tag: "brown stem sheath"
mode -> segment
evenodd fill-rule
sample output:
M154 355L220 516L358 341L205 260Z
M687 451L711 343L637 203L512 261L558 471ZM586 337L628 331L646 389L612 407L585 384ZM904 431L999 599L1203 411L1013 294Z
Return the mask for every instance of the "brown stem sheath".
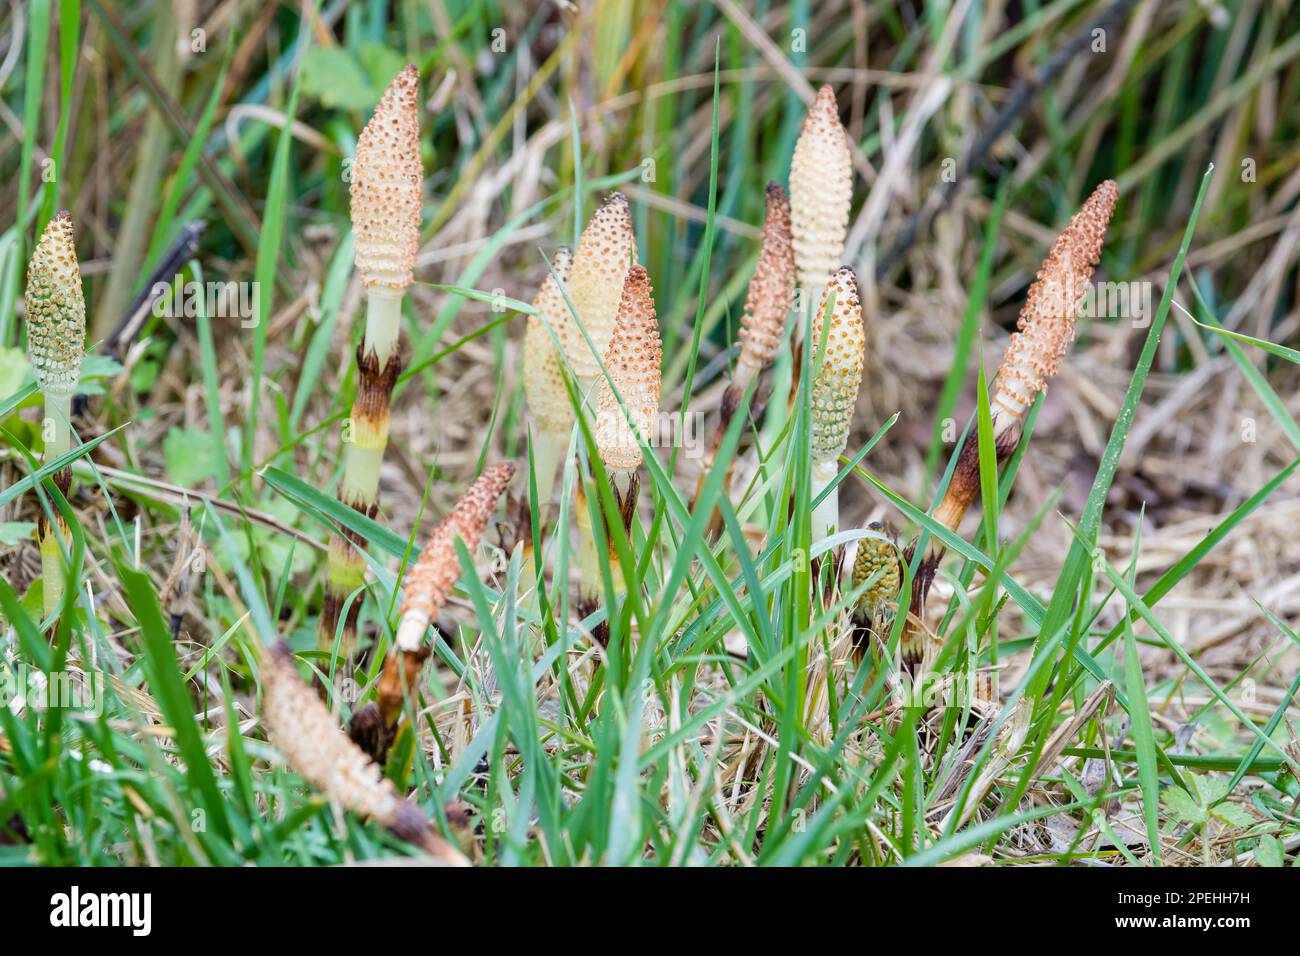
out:
M392 392L402 366L400 347L395 348L381 369L377 353L373 349L366 353L358 346L356 357L358 372L358 387L349 422L349 441L345 449L345 474L338 493L339 500L365 517L375 518L378 508L378 459L382 459L388 438ZM318 643L321 650L332 651L343 607L349 596L365 581L365 563L360 551L364 546L363 538L346 529L342 529L330 539L328 571L322 611L318 627ZM360 601L354 600L343 619L339 657L344 661L350 660L355 648ZM374 458L369 467L354 468L354 458Z

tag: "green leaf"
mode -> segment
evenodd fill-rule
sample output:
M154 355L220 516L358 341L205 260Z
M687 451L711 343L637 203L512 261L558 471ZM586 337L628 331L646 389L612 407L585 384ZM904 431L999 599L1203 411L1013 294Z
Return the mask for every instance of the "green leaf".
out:
M203 429L174 427L165 436L163 449L168 477L173 483L188 487L196 485L215 475L218 469L210 433Z
M407 60L401 53L382 43L371 41L361 44L357 52L357 57L369 78L372 91L384 90L407 64Z
M0 526L0 545L12 547L24 541L32 538L37 526L32 522L2 522Z
M1163 792L1163 802L1166 808L1180 821L1196 823L1204 822L1206 815L1205 809L1183 790L1176 787L1168 787Z
M104 394L104 389L100 382L115 379L123 370L123 366L112 357L90 352L83 360L81 378L77 388L77 395L98 396Z
M23 384L29 372L29 364L22 350L18 348L0 348L0 398L7 398L17 392Z
M366 71L349 52L339 47L315 47L307 52L302 65L302 92L317 98L325 107L349 110L365 110L374 107L378 97Z
M1192 782L1200 798L1201 803L1208 806L1224 798L1228 793L1228 783L1220 777L1202 776L1192 777Z
M1245 828L1252 826L1257 822L1256 818L1242 807L1234 803L1224 802L1215 807L1210 812L1212 816L1234 827Z
M1256 859L1261 867L1278 868L1285 866L1285 850L1283 844L1274 835L1262 836L1256 849Z

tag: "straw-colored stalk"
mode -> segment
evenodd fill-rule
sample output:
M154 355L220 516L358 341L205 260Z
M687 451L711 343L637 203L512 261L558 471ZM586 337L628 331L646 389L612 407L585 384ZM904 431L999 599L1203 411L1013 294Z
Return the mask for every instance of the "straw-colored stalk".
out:
M819 301L828 282L843 260L852 193L852 159L848 134L840 122L838 104L830 85L823 85L809 109L794 149L789 180L792 242L803 312L792 334L793 362L790 403L795 402L802 365L802 337L807 311Z
M70 426L71 402L80 377L85 337L85 306L71 215L62 211L49 222L36 247L29 266L25 302L29 359L44 400L45 461L56 459L70 450ZM61 516L53 526L42 512L39 524L44 610L47 617L54 613L65 590L65 568L59 540L69 532ZM71 488L71 468L61 469L52 479L66 498Z
M662 350L651 283L647 272L640 264L631 268L624 283L614 331L605 359L609 380L602 379L599 387L595 439L625 531L630 532L639 492L638 469L643 461L641 442L651 442L659 405ZM612 533L608 538L612 553Z
M1117 183L1108 179L1098 186L1056 240L1030 288L1000 368L990 388L990 408L996 459L999 466L1014 453L1020 443L1025 415L1056 372L1074 337L1079 306L1101 255L1105 232L1118 197ZM946 493L931 516L954 534L980 489L979 440L973 429L961 448ZM923 613L925 600L946 548L933 535L913 581L910 612L902 646L904 660L911 665L922 659L925 652Z
M278 639L262 652L263 716L272 743L282 752L289 766L315 788L347 810L377 822L444 865L469 866L468 859L433 830L426 816L412 803L402 798L377 765L337 727L325 704L300 677L294 665L292 651L286 642Z
M379 474L388 439L391 393L401 368L399 335L402 298L411 282L418 247L423 180L419 143L418 69L409 65L393 80L358 140L350 190L356 266L365 290L367 308L364 338L356 353L358 383L344 448L344 470L338 494L341 501L369 518L377 513ZM358 540L346 532L331 538L323 609L319 622L319 644L323 650L332 650L341 611L349 596L365 582L365 565ZM345 661L353 654L360 600L353 602L343 624L340 654Z
M459 537L472 554L494 513L497 501L515 474L515 464L506 462L488 466L463 494L446 517L436 526L417 562L406 576L405 594L395 638L377 684L376 703L368 704L355 713L350 730L353 740L379 762L383 762L401 713L403 700L417 682L424 663L433 648L424 640L428 629L449 598L461 573L455 542Z
M865 332L855 273L845 265L835 272L826 288L819 308L813 318L811 347L814 359L810 427L811 432L812 494L815 498L834 481L838 470L838 460L846 446L864 368ZM838 485L814 510L812 517L812 535L815 542L835 532L839 525ZM815 363L825 327L826 341L820 363Z
M571 341L573 320L560 285L567 283L573 260L571 250L562 246L555 254L552 265L533 303L539 314L528 316L524 340L523 379L525 396L537 425L533 435L532 447L538 494L538 514L544 518L550 501L557 470L567 448L574 420L573 407L563 377L563 358L555 344Z
M766 190L766 209L759 257L749 284L739 331L741 348L731 380L722 397L720 417L703 460L695 494L697 501L714 463L719 446L753 379L772 361L783 340L786 318L791 309L795 293L796 275L791 235L791 214L789 201L783 189L777 183L769 183ZM734 460L734 455L728 463L723 487L729 489ZM711 519L710 534L716 533L719 514L716 509ZM755 402L754 418L762 413Z

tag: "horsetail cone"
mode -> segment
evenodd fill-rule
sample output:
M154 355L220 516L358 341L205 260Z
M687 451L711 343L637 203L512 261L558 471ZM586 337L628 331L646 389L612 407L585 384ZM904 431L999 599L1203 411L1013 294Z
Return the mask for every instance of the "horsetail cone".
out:
M845 449L864 369L865 332L855 273L845 265L833 275L822 297L821 304L813 318L811 347L815 349L821 345L824 325L826 341L820 366L816 368L812 389L811 450L814 464L833 463Z
M855 273L845 265L832 276L812 321L810 348L814 350L814 378L811 395L810 447L812 462L812 489L815 497L830 484L836 475L838 458L846 446L864 368L865 332ZM838 489L830 491L813 512L813 540L832 534L838 528ZM816 361L816 350L821 348L824 328L826 341L819 365Z
M271 741L284 756L289 766L313 787L353 813L380 823L399 837L415 845L446 865L469 865L461 853L432 831L428 819L412 804L400 796L391 781L382 775L380 768L338 728L322 700L300 678L294 666L292 652L285 641L279 639L263 653L263 718Z
M496 502L515 474L515 464L508 462L490 466L475 480L434 530L413 568L406 575L404 599L395 642L386 659L376 685L376 700L355 711L348 733L354 742L376 762L384 762L407 690L415 684L432 647L423 641L428 627L446 603L461 573L455 542L459 537L473 553L495 510Z
M84 353L85 325L85 306L71 215L61 211L47 225L36 247L29 266L25 302L29 359L41 391L47 396L72 396L79 381Z
M591 341L589 346L576 322L566 324L561 345L584 395L602 375L599 358L605 355L613 334L624 282L630 268L636 262L637 252L629 204L622 194L614 193L594 213L579 239L567 284L572 307Z
M835 95L829 85L823 85L809 109L793 153L790 175L791 234L799 282L811 292L825 286L842 260L847 231L852 191L852 161L848 135L841 123Z
M1106 229L1118 198L1117 184L1109 179L1098 186L1055 241L1030 288L1001 365L990 388L990 408L998 462L1004 461L1019 443L1024 416L1057 371L1075 335L1079 306L1101 254ZM979 489L978 442L972 434L963 447L946 495L933 516L954 532Z
M523 381L526 400L541 430L553 434L562 433L566 438L574 420L573 409L562 375L562 358L554 343L570 340L577 329L569 329L573 322L561 289L561 283L567 283L573 260L571 250L562 246L556 253L549 272L533 302L539 314L528 316L524 340Z
M359 137L351 177L350 195L356 267L363 283L369 288L382 287L399 292L411 284L419 240L420 217L423 189L423 174L419 146L418 69L413 64L401 70L383 95L373 115Z
M875 579L857 600L856 609L861 616L869 620L875 617L879 611L897 598L901 582L901 569L897 544L883 522L875 521L867 526L869 534L859 540L852 570L852 584L855 589L870 580Z
M1065 353L1074 338L1080 302L1100 258L1106 230L1118 198L1118 185L1109 179L1098 186L1055 241L1030 288L1013 335L991 387L990 407L997 464L1003 463L1015 451L1021 439L1024 416L1058 370ZM939 523L955 533L980 488L978 438L971 433L961 448L946 494L932 515ZM941 543L933 539L913 581L910 613L903 645L904 655L913 661L923 655L919 640L926 595L945 551Z
M866 528L867 534L858 540L852 569L851 580L854 589L865 586L854 607L852 615L855 625L855 651L859 654L865 651L871 635L887 636L886 622L891 620L891 612L898 600L902 579L902 569L897 541L893 529L881 521L872 521Z
M662 351L650 279L644 267L637 265L630 269L624 283L615 326L605 358L610 381L600 380L595 438L604 465L611 473L635 471L644 460L637 433L646 441L650 440L660 397L660 370ZM619 404L618 395L622 398L627 414ZM636 431L628 426L629 418Z
M402 651L419 650L429 624L445 604L460 576L460 565L454 541L460 537L471 552L475 549L495 510L497 501L515 475L516 467L511 461L488 466L459 499L445 518L435 529L415 565L406 577L405 596L396 638L396 648Z
M1056 372L1075 335L1079 304L1100 258L1106 229L1118 198L1117 184L1109 179L1099 185L1056 240L1029 291L1018 320L1018 331L1013 334L990 392L994 415L1004 421L1020 421Z
M791 214L789 201L784 190L774 182L766 187L766 206L759 257L749 283L739 331L740 351L730 383L723 393L719 419L702 462L692 506L698 501L726 431L741 403L749 384L775 356L783 341L787 316L793 305L796 286L796 272L791 236ZM712 538L721 527L721 513L715 509L711 515L708 533ZM728 460L724 488L729 486L735 458ZM755 419L762 413L757 402L753 407Z
M739 384L742 391L750 377L771 362L782 342L786 319L794 299L796 280L796 272L793 248L791 242L791 207L784 191L777 183L769 183L766 192L766 209L759 257L748 287L739 335L741 347L734 384Z

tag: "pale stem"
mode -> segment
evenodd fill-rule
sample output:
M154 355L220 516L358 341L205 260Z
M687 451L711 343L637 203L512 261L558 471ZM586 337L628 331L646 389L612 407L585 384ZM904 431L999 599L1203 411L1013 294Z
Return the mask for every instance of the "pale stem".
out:
M367 355L372 351L376 354L379 368L383 369L396 350L399 341L401 310L403 291L380 286L372 286L367 288L367 316L361 355ZM372 504L377 498L380 473L385 448L353 441L348 443L344 451L345 464L342 486L342 498L353 503Z
M65 589L65 570L63 557L57 534L52 525L39 543L41 559L44 615L49 618L56 612Z
M578 527L579 539L579 598L598 605L601 591L601 583L598 552L585 494L580 485L575 495L575 519Z
M64 561L55 525L61 523L56 511L54 521L48 523L46 532L39 542L42 568L43 604L46 618L55 613L65 589L65 572ZM66 453L70 448L70 418L72 397L70 393L46 393L44 413L50 437L46 444L45 459L47 463Z
M401 305L405 290L395 290L381 286L367 287L367 315L362 355L374 350L378 358L379 368L383 368L396 349L400 333Z
M609 475L611 486L616 490L618 498L624 498L633 492L635 471L631 470L610 470ZM610 531L608 550L612 575L616 591L621 593L626 591L622 565L618 558L613 536L617 531ZM636 560L635 545L631 540L631 527L627 531L633 559ZM636 522L635 498L632 505L633 522Z
M70 432L71 394L59 393L46 393L44 397L45 403L45 416L51 436L46 443L45 462L50 462L67 452L70 448Z
M349 503L372 504L377 498L380 473L385 448L366 447L353 440L344 447L345 466L341 486L342 497Z
M549 515L551 498L557 473L567 452L569 436L567 432L552 432L540 429L533 432L532 453L537 485L537 518L544 547L545 540L544 532ZM523 543L524 559L520 577L520 593L527 594L530 606L536 607L539 600L539 591L532 549L532 534Z
M537 487L537 508L538 516L544 523L547 517L557 473L567 451L569 440L569 432L552 432L544 430L539 430L534 433L533 453Z
M838 488L836 486L814 510L812 517L812 541L817 542L835 532L839 521ZM811 479L811 494L814 499L828 486L834 481L837 473L837 460L813 463Z

